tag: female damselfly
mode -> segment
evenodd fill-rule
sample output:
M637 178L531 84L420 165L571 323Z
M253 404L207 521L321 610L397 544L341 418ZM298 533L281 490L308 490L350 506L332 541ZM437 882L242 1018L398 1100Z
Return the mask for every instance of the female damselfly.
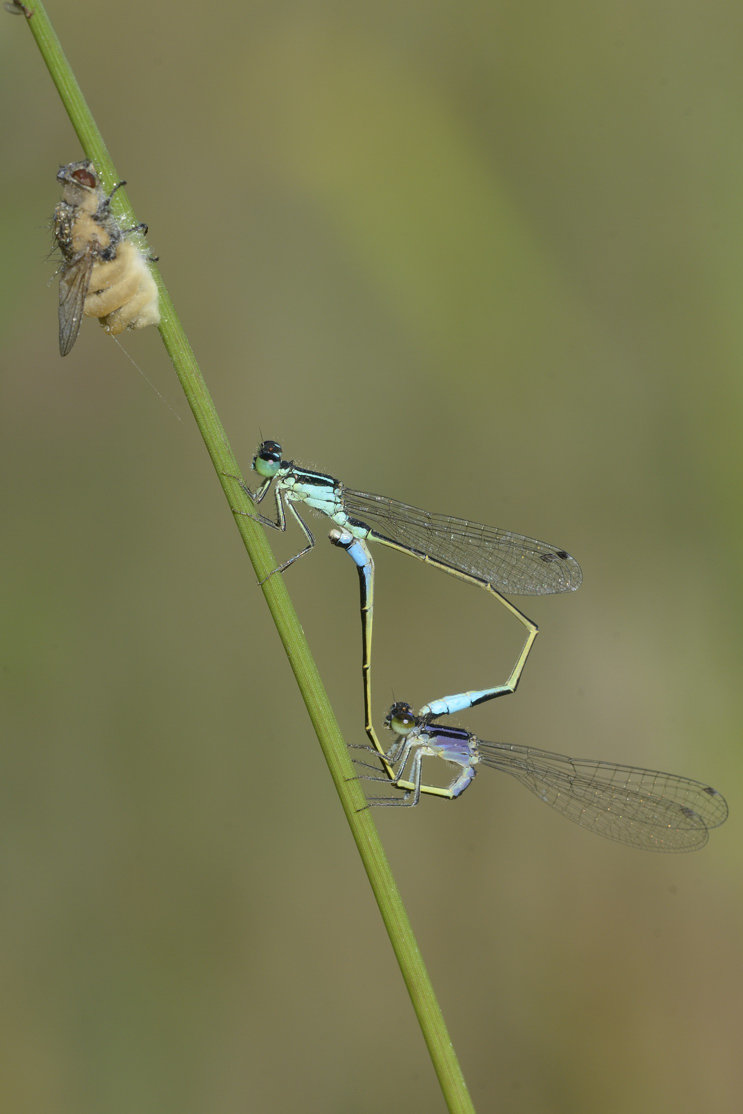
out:
M438 757L455 767L456 773L442 794L456 800L473 781L480 764L512 775L543 801L582 827L615 841L648 850L675 852L698 850L707 842L709 830L722 824L728 816L727 802L717 790L703 783L673 774L598 760L577 759L536 748L479 740L474 734L415 715L409 704L397 701L390 709L384 723L397 737L385 756L396 775L398 787L413 786L399 798L372 798L370 804L415 806L420 799L423 758ZM407 768L407 780L401 780Z

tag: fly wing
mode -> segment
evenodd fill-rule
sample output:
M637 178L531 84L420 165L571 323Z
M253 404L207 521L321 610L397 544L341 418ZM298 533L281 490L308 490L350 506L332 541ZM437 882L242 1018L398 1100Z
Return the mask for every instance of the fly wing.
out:
M722 824L728 816L727 804L719 792L700 782L671 774L607 762L574 759L542 750L495 743L479 742L481 760L484 764L512 775L541 799L576 823L607 838L643 849L671 852L696 850L707 842L708 830Z
M73 347L78 337L82 320L85 300L88 293L92 271L95 261L95 253L91 250L87 249L75 258L69 265L65 265L60 274L59 301L59 347L61 356L67 355Z
M511 532L453 517L425 511L385 497L343 488L343 502L348 513L374 528L383 537L488 583L506 595L538 595L575 591L583 580L579 563L565 551L549 544Z

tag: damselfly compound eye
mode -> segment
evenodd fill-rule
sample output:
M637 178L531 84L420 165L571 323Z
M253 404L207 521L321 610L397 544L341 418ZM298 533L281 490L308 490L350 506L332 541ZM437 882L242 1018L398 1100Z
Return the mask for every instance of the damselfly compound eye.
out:
M386 717L384 722L386 726L397 734L404 735L412 731L418 724L418 720L409 704L402 702L398 702L391 707Z
M278 471L281 463L282 451L281 445L274 441L263 441L259 447L258 451L253 459L252 468L260 475L266 478L272 478Z

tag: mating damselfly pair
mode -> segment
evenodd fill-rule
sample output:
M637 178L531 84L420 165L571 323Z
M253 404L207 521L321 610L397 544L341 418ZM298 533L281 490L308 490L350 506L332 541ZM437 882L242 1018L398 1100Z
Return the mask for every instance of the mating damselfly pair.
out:
M262 441L250 467L263 479L255 492L234 476L257 509L245 513L275 530L287 530L287 509L299 525L308 544L272 572L281 572L314 547L316 539L294 504L302 503L331 520L330 542L347 552L356 565L360 587L362 631L362 670L366 733L385 770L381 779L402 792L395 797L371 798L370 804L415 806L423 793L457 799L473 780L480 763L513 775L547 803L577 823L608 838L642 848L667 851L694 850L707 842L708 830L724 822L728 808L720 793L700 782L670 774L606 762L575 759L534 748L488 743L461 729L435 723L439 719L515 691L538 631L537 626L507 599L504 593L535 596L577 590L583 578L578 563L563 549L515 533L427 511L381 496L351 489L332 477L283 460L281 446L275 441ZM397 702L388 713L384 724L397 736L391 747L384 749L372 724L371 677L374 563L367 544L372 540L434 566L495 596L527 629L526 641L506 683L432 700L416 714L406 702ZM458 771L447 788L424 784L422 770L425 757L440 757ZM257 510L273 485L276 519L269 518Z

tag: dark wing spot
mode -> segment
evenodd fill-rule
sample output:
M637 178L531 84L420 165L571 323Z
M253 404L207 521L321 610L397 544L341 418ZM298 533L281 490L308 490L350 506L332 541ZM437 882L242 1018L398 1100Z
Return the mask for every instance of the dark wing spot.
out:
M568 559L569 555L566 551L562 550L546 553L540 555L540 559L547 563L553 562L559 559Z

